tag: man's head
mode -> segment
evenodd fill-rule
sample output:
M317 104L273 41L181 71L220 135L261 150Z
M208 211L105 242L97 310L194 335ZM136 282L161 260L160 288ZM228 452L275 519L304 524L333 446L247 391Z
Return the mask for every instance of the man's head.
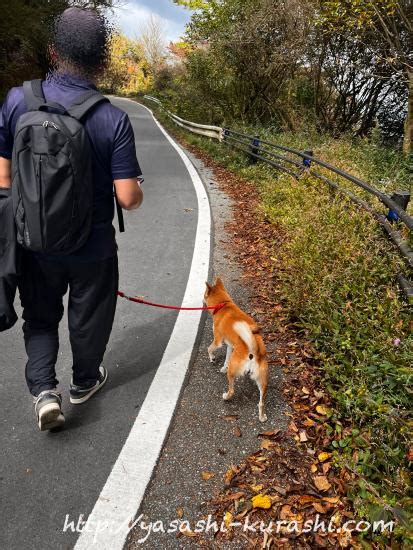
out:
M96 76L104 67L107 59L110 34L110 29L104 17L93 10L73 7L65 10L55 21L53 42L51 48L54 62L59 69L71 70L89 76Z

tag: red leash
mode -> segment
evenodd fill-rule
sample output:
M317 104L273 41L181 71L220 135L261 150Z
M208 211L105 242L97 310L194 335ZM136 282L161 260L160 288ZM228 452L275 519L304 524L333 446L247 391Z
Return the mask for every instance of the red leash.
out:
M119 297L124 298L130 301L147 305L160 308L176 310L193 311L197 311L214 310L214 314L216 313L226 305L226 303L221 303L215 306L195 307L181 307L155 303L147 301L142 298L127 296L124 292L118 291L117 293Z

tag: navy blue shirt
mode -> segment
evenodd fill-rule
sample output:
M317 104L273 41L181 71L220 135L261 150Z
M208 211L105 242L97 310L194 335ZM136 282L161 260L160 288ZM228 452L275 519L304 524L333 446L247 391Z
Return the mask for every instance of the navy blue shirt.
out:
M61 258L76 261L97 261L109 258L116 254L115 230L112 224L114 216L113 179L141 178L141 172L136 155L134 134L128 115L123 111L108 102L99 104L85 117L84 124L91 143L93 155L92 161L94 190L93 205L93 222L91 234L85 245L73 254ZM0 115L0 156L11 160L15 129L18 118L27 110L22 87L17 87L10 90L3 104ZM67 74L51 73L43 83L43 91L46 99L60 104L64 107L68 107L87 90L95 88L93 84L76 76Z

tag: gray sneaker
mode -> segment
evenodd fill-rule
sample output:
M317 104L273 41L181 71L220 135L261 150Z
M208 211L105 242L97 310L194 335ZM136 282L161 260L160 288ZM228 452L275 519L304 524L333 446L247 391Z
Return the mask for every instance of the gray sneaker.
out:
M61 405L62 401L61 394L55 390L45 390L36 397L34 397L34 406L38 424L40 430L44 431L64 426L65 419L61 410Z
M78 386L71 383L70 388L70 402L73 404L80 404L85 402L104 386L106 382L108 377L108 372L103 366L99 366L99 378L94 385L88 387Z

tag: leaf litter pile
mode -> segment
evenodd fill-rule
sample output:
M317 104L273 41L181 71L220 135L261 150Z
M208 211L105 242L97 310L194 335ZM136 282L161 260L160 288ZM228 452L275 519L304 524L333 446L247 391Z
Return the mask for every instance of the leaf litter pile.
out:
M331 430L328 421L332 413L332 404L328 395L322 388L321 376L309 344L301 340L278 299L276 277L272 275L274 251L284 238L282 229L268 222L260 211L258 193L254 185L236 175L220 165L204 152L181 138L185 145L211 169L219 186L234 202L233 219L227 222L226 228L231 236L231 252L242 265L245 281L252 290L253 299L249 311L262 327L264 339L269 349L275 349L275 354L269 356L270 368L283 368L283 394L290 408L288 430L265 430L259 435L258 450L249 456L240 465L230 465L224 477L223 491L210 502L210 510L218 525L226 528L214 534L213 548L281 548L285 549L318 548L379 548L378 543L357 540L355 532L339 529L347 520L358 519L346 495L348 485L355 480L356 474L344 467L334 463L334 457L330 451L333 438L343 438L352 431L351 424L344 426L340 437ZM198 546L210 546L203 536L187 532ZM309 525L318 525L317 529L308 529Z

